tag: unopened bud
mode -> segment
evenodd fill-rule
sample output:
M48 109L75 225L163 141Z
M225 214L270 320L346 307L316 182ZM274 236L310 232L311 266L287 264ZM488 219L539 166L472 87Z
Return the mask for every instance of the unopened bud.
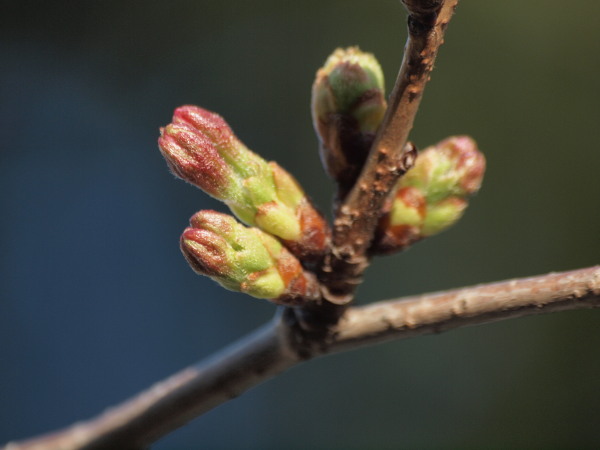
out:
M428 203L434 203L452 196L465 197L476 192L480 187L485 169L485 159L483 155L478 149L474 140L467 136L458 136L448 138L429 148L420 153L414 167L406 173L399 182L399 186L412 186L421 190L426 197Z
M372 249L372 253L392 253L403 249L423 238L443 231L459 220L468 205L467 197L477 192L481 185L485 169L485 158L471 138L466 136L458 136L446 139L435 145L424 150L418 157L414 166L400 179L388 213L383 216L378 227L378 233Z
M378 62L372 54L362 52L356 46L345 49L337 49L327 60L322 68L318 70L312 90L312 102L311 107L314 126L320 139L321 159L328 173L338 184L342 197L352 186L363 166L376 133L383 118L386 108L383 73Z
M199 187L212 196L226 203L234 214L247 224L259 226L263 230L280 238L300 258L309 261L316 259L324 252L328 241L329 231L326 222L314 208L299 185L290 174L273 162L269 163L246 147L236 136L221 116L195 106L184 106L175 110L172 123L161 129L159 147L169 166L174 174Z
M458 197L450 197L428 206L426 216L423 222L421 232L422 237L430 236L438 233L446 229L458 221L468 205L467 201L463 198Z
M279 241L268 234L256 228L248 228L238 222L231 216L213 211L200 211L191 218L190 227L185 229L181 238L181 250L193 270L200 274L208 276L227 289L246 293L254 297L268 299L276 303L292 306L320 299L319 285L314 275L304 271L300 263Z
M188 124L184 123L173 123L162 129L159 141L159 147L172 173L177 176L199 187L212 196L218 198L229 198L239 193L240 189L233 171L228 167L212 142L204 135Z

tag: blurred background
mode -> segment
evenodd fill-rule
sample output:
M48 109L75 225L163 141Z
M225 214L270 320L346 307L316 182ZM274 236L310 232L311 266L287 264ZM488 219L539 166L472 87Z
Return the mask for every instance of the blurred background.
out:
M404 10L398 0L205 1L0 1L0 17L0 414L0 443L46 432L93 416L244 335L272 317L273 305L224 290L190 271L178 249L178 237L194 211L210 208L224 210L218 202L169 174L156 145L159 126L167 124L176 105L194 103L222 114L249 147L291 170L327 214L333 187L321 169L309 111L309 91L316 70L336 46L358 45L378 56L391 90L406 39ZM375 260L358 295L360 303L424 292L590 266L598 263L600 210L599 151L600 1L507 0L500 2L462 1L451 24L410 138L422 148L452 134L472 134L486 155L489 167L482 189L458 226L399 255ZM600 340L598 311L579 311L514 320L387 344L309 362L221 406L157 443L155 449L244 449L539 448L600 448Z

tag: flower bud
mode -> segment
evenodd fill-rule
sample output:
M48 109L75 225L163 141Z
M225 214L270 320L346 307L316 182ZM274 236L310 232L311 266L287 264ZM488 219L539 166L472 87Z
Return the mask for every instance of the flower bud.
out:
M312 100L311 107L314 126L320 140L321 159L329 175L337 182L342 197L352 186L361 170L386 109L383 74L378 62L372 54L362 52L357 46L344 49L337 49L327 60L322 68L318 70L312 90Z
M226 165L216 148L208 138L186 123L173 123L162 129L159 141L159 147L172 173L177 176L199 187L212 196L218 198L229 198L239 194L240 189L232 169Z
M412 186L421 190L426 197L428 204L435 203L443 199L455 196L463 198L476 192L480 187L485 169L485 159L483 155L478 149L474 140L467 136L458 136L448 138L420 153L414 167L406 173L400 181L398 186Z
M309 261L318 259L325 249L328 241L329 231L326 222L314 208L299 185L290 174L273 162L269 163L251 151L238 139L221 116L195 106L183 106L175 110L172 123L161 129L159 147L171 170L174 174L202 189L210 195L224 202L239 219L250 225L255 225L281 239L300 259Z
M481 185L485 169L485 159L473 140L465 135L446 139L420 153L414 166L400 179L388 213L384 214L379 224L376 238L372 249L372 253L392 253L403 249L422 238L436 234L448 228L460 218L468 205L467 197L477 192Z
M425 219L423 222L421 232L422 237L430 236L438 233L446 229L458 221L468 205L467 201L464 198L456 197L450 197L433 204L428 207Z
M268 299L276 303L292 306L320 299L319 285L314 275L304 271L300 263L278 240L256 228L248 228L239 223L231 216L213 211L199 211L190 220L190 227L183 232L180 243L183 254L194 271L200 274L208 276L227 289L246 293L254 297Z

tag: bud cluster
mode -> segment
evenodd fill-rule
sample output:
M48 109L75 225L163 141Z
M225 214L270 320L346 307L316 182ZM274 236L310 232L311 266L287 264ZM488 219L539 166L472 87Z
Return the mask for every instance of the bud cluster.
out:
M234 217L214 211L200 211L192 217L180 240L181 251L194 271L211 278L226 288L289 306L305 305L309 302L320 303L323 294L319 281L313 271L321 268L321 281L327 284L326 273L335 247L328 256L330 231L325 220L314 207L296 180L275 162L268 162L247 148L236 136L222 117L205 109L188 105L176 109L171 123L160 130L159 147L172 173L225 203L236 217L251 227L238 223ZM327 172L337 182L337 208L355 183L363 167L386 111L383 73L374 55L352 48L335 50L318 72L312 88L311 110L314 126L320 141L321 158ZM459 220L467 206L467 198L479 190L485 169L485 160L472 138L456 135L422 151L412 168L402 177L383 209L368 256L397 252L426 237L440 232Z
M247 148L236 136L221 116L196 106L183 106L175 110L172 123L161 129L159 147L171 170L174 174L202 189L210 195L226 203L234 214L245 223L256 226L282 240L295 255L308 261L318 259L325 249L328 241L329 231L325 220L315 209L299 185L290 174L274 162L268 162Z
M479 190L485 169L485 159L474 141L466 136L449 137L436 145L423 150L420 154L414 166L400 179L388 213L383 216L380 222L377 236L373 248L373 253L391 253L401 250L425 237L439 233L455 223L462 215L468 204L467 198Z

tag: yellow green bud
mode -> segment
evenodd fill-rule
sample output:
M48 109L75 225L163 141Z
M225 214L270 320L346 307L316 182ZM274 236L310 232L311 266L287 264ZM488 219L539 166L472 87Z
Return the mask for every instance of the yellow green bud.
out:
M457 197L450 197L437 203L428 206L425 219L422 224L421 235L424 237L430 236L438 233L446 229L458 221L462 215L467 206L467 200Z
M326 61L323 67L318 70L313 86L311 107L314 126L320 139L321 159L328 173L338 184L341 196L351 188L365 162L369 150L386 110L383 73L378 62L372 54L362 52L357 46L344 49L337 49Z
M256 228L248 228L238 222L231 216L213 211L199 211L190 220L190 227L183 232L180 243L183 254L194 271L200 274L208 276L227 289L246 293L254 297L268 299L276 303L294 305L316 300L320 298L319 286L314 275L304 271L300 263L279 241L268 234Z
M372 253L392 253L403 249L422 238L436 234L446 229L458 221L468 205L467 198L479 190L485 170L485 158L471 138L466 136L458 136L446 139L437 144L422 151L419 155L415 164L398 182L397 189L386 214L381 219L372 249Z
M318 259L326 249L329 237L329 229L324 219L314 208L299 185L290 174L273 162L268 162L247 148L236 136L221 116L195 106L183 106L175 110L173 122L162 129L159 141L159 147L171 170L174 174L199 187L212 196L224 202L239 219L250 225L257 225L263 230L280 238L300 258L309 261Z

